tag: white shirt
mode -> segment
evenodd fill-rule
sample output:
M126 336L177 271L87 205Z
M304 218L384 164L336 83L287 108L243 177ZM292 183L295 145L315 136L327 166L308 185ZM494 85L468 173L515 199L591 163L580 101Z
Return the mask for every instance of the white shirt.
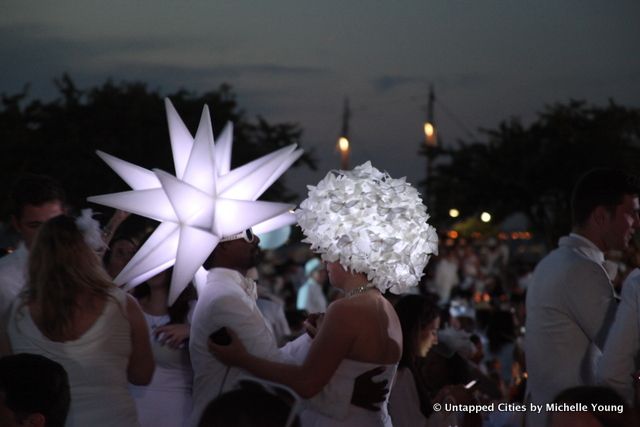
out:
M0 258L0 322L6 325L11 305L18 295L25 287L27 275L28 251L24 243L20 243L17 249L10 254Z
M326 311L327 306L327 302L322 289L321 285L316 282L313 278L309 278L298 291L297 298L297 309L301 310L305 310L309 313L322 313Z
M527 312L525 342L528 372L528 387L532 402L538 404L551 402L559 392L569 387L595 383L595 368L615 314L615 293L606 271L602 264L604 257L602 253L593 243L581 236L573 234L561 238L557 249L548 254L536 267L528 291L526 303Z
M598 378L603 384L612 388L625 398L628 404L632 405L635 397L634 384L631 375L640 368L640 269L634 269L623 283L620 302L617 311L614 323L609 333L598 368Z
M190 340L190 352L194 375L194 409L191 420L191 425L197 425L201 415L207 405L221 393L232 389L239 377L248 375L236 367L229 368L221 363L209 353L207 346L209 335L223 326L234 330L250 354L271 360L294 364L303 362L310 344L310 339L306 334L281 349L278 348L272 332L256 304L255 283L236 271L224 268L214 268L208 272L206 285L200 292L192 320ZM345 416L350 402L353 386L350 390L340 389L330 390L326 389L309 401L315 409L339 418Z

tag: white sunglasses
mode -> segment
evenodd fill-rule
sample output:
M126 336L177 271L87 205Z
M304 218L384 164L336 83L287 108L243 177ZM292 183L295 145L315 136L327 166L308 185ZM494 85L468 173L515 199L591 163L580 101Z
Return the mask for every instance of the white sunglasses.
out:
M221 238L219 242L223 242L240 239L243 238L246 242L251 243L255 240L255 236L251 228L249 228L239 233Z

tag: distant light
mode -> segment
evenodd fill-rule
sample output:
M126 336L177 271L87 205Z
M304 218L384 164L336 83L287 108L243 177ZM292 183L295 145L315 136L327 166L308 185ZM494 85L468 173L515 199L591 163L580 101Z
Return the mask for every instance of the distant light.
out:
M481 221L487 223L491 221L491 215L487 212L482 212L482 213L480 216Z
M448 237L452 239L457 239L459 237L459 233L458 232L454 230L450 230L447 234Z
M345 152L349 150L349 142L347 138L345 137L340 137L338 143L338 147L341 152Z
M453 218L455 218L459 217L460 213L457 209L453 208L449 210L449 216Z
M435 126L431 123L429 122L425 122L424 127L424 132L426 140L426 144L429 146L435 146L436 144L436 130Z

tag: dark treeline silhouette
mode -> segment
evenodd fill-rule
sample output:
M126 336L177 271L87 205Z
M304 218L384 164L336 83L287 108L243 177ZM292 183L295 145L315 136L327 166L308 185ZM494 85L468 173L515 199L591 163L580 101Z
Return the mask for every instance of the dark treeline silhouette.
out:
M212 117L214 135L218 135L228 120L234 123L233 167L243 164L275 149L295 142L299 143L303 131L297 124L287 123L270 124L260 116L251 121L239 106L232 88L226 84L201 95L186 90L165 94L148 88L146 84L139 82L126 82L116 83L110 80L99 86L80 89L67 74L55 80L59 95L50 102L29 98L28 87L18 94L2 94L0 106L0 181L6 189L18 175L27 172L46 174L58 179L69 193L71 205L86 205L85 198L90 195L129 190L128 186L95 154L96 148L146 168L158 168L174 173L163 99L169 97L191 132L195 134L204 104L208 104ZM292 200L296 197L280 179L263 195L263 199ZM308 150L297 163L315 169L313 153ZM6 196L0 198L0 218L7 218Z
M432 203L437 220L443 221L452 206L468 215L478 214L485 210L491 213L496 222L515 212L522 212L528 217L534 231L545 237L548 246L555 246L558 237L568 232L570 227L569 202L571 189L579 175L593 167L615 167L640 175L640 109L620 106L611 101L604 107L591 106L582 101L571 101L566 104L559 103L546 107L530 125L526 126L518 119L514 118L502 122L497 129L481 130L484 140L468 142L462 141L454 148L437 148L429 153L433 158L434 167L428 184L433 198ZM427 150L423 147L420 154L425 155Z

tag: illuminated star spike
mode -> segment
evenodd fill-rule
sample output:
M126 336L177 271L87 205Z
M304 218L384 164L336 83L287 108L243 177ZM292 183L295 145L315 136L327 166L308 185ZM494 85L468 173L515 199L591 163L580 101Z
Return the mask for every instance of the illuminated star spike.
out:
M124 210L159 221L161 223L116 278L115 283L132 288L173 265L169 305L173 303L199 270L200 277L203 263L222 238L254 226L263 233L294 222L296 217L291 213L292 205L257 200L263 192L285 172L303 153L295 144L282 148L235 169L231 170L232 126L228 124L215 145L208 107L204 107L195 139L189 132L170 101L166 98L165 103L176 176L157 169L151 171L102 152L97 153L133 190L89 197L89 201Z

